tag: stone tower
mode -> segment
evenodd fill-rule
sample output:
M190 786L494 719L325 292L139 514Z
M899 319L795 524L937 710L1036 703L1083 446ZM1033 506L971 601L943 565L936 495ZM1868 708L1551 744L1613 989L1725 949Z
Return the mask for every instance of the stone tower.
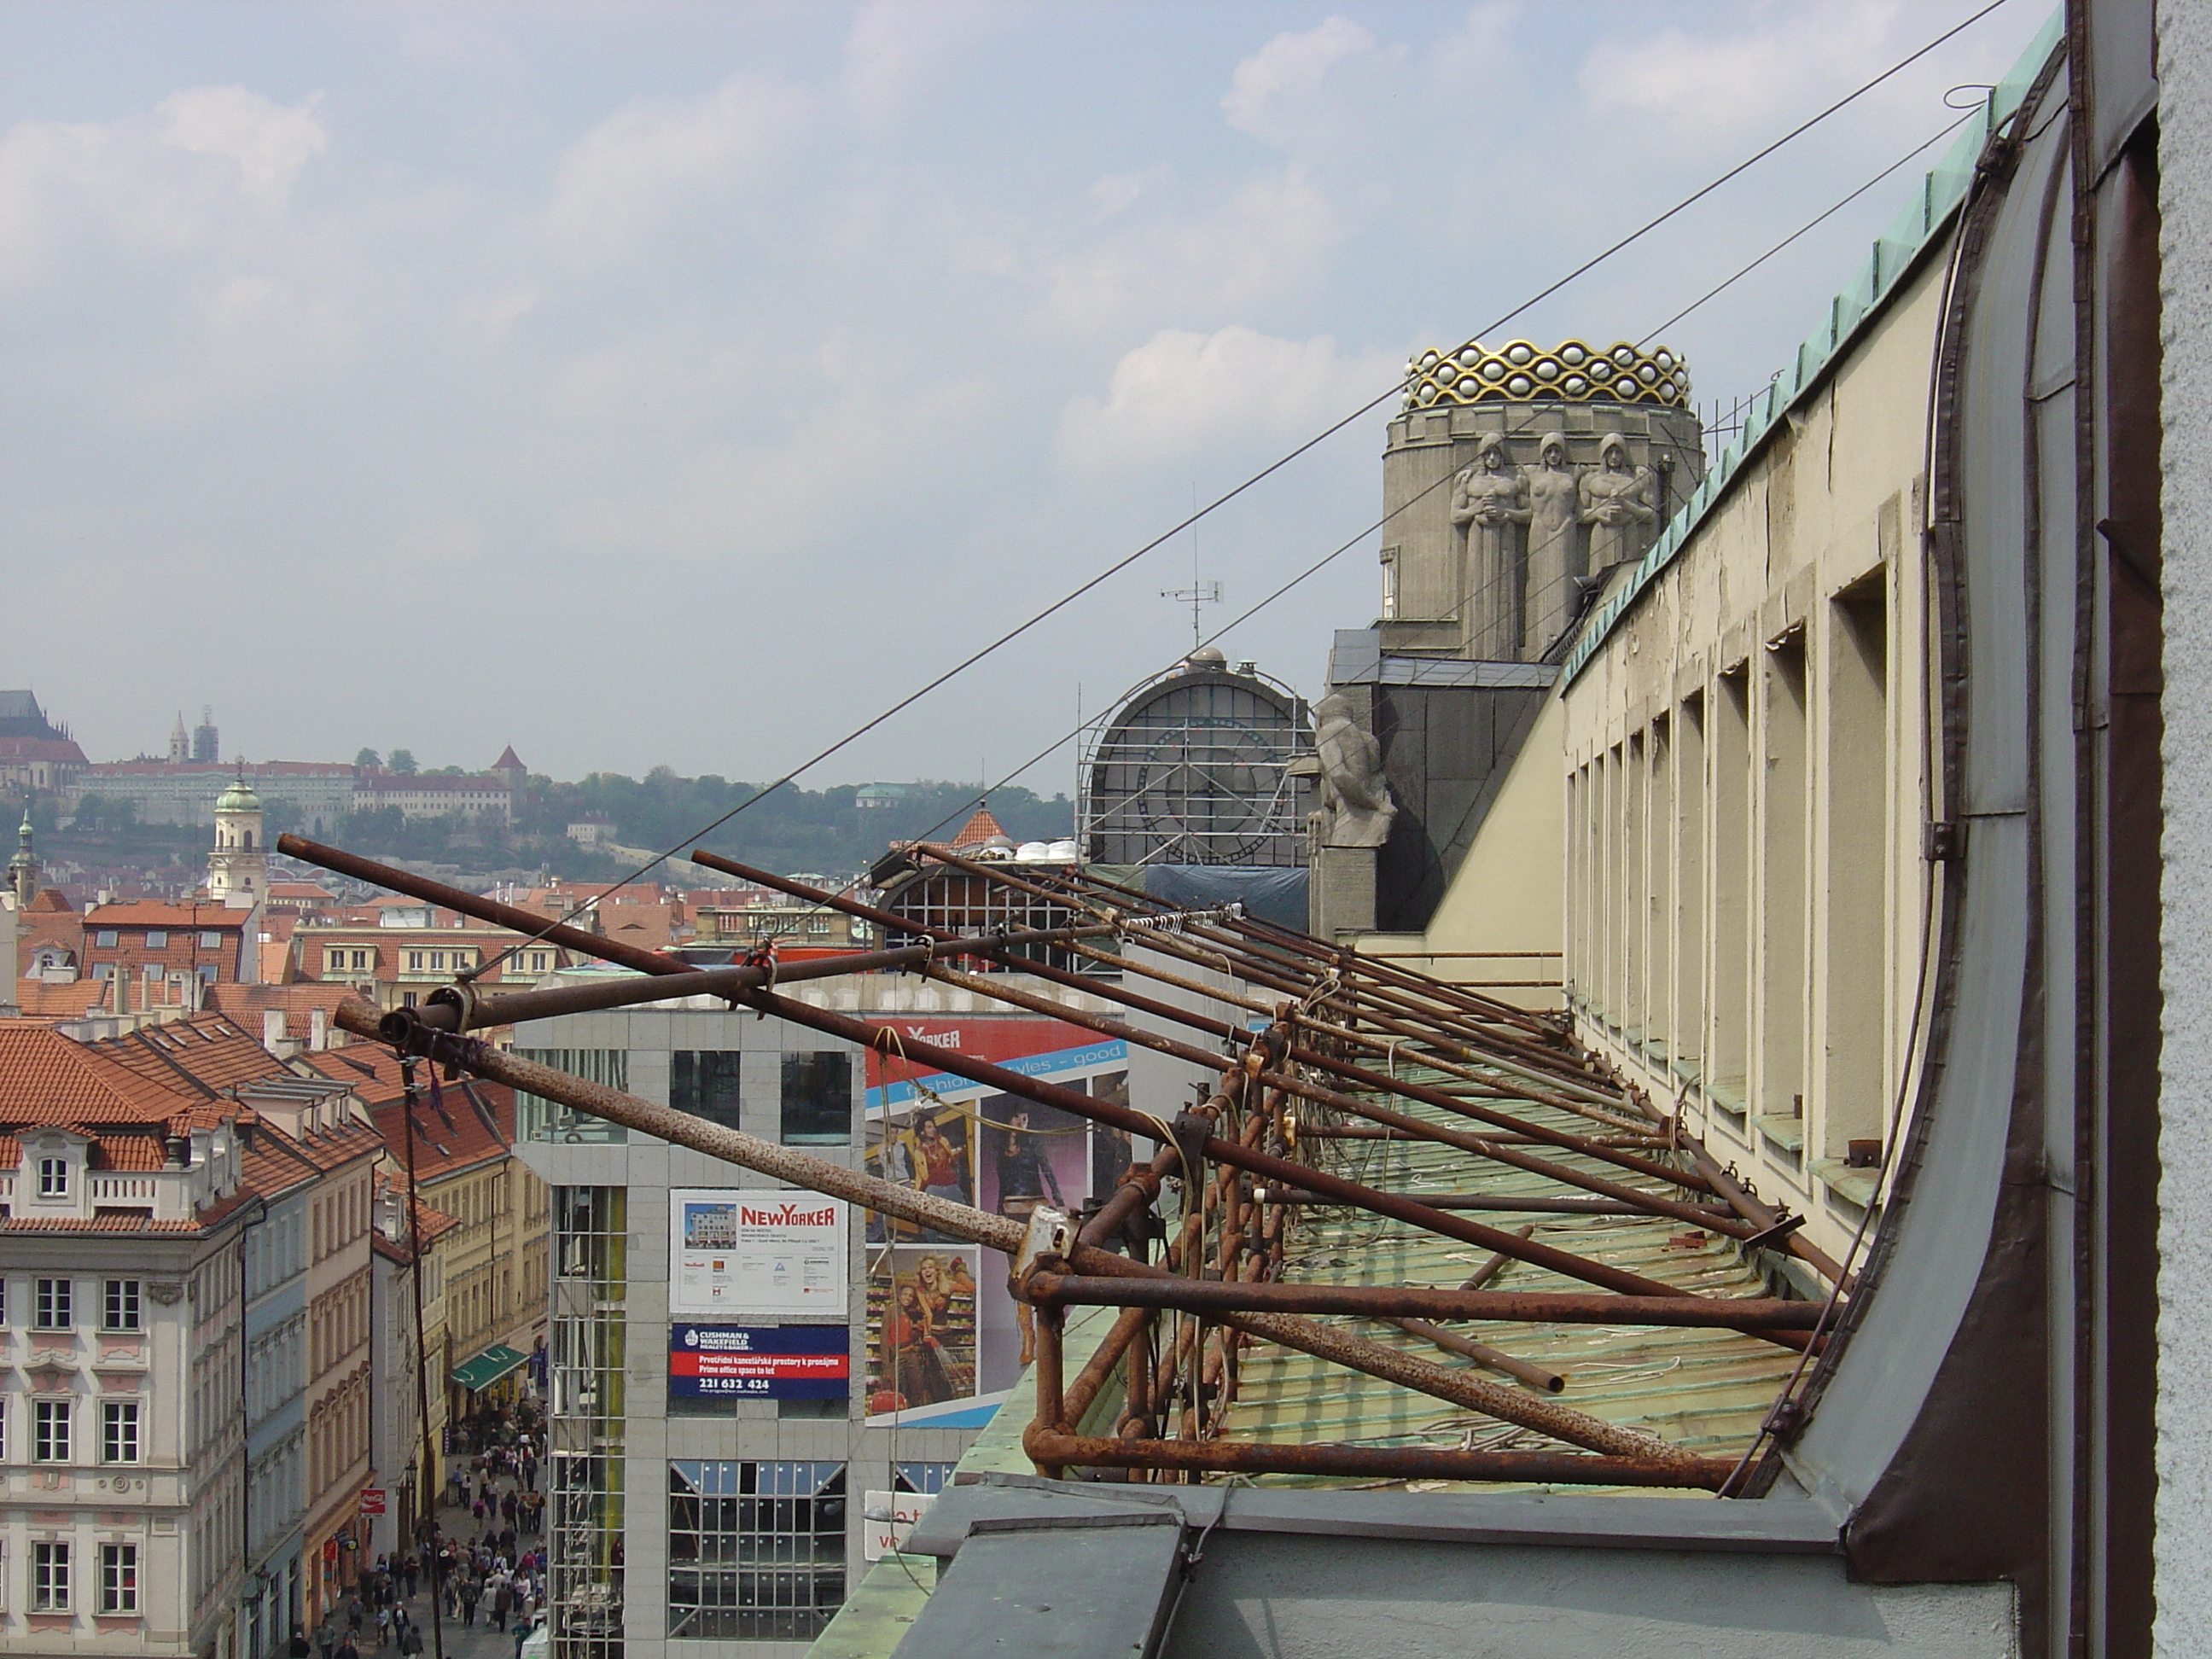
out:
M187 763L191 758L191 743L180 711L179 710L168 741L167 760L172 764Z
M8 865L9 883L15 898L15 909L19 915L27 909L38 890L39 866L33 847L33 830L29 805L27 802L19 830L19 848Z
M215 808L215 840L209 859L208 893L210 900L233 908L250 909L261 903L267 889L267 860L262 804L241 775L219 797Z
M1410 363L1403 409L1389 425L1384 459L1383 606L1381 647L1384 653L1534 663L1553 655L1590 594L1641 556L1705 473L1701 425L1690 408L1687 367L1673 351L1618 343L1602 349L1573 339L1550 349L1516 340L1494 350L1473 341L1450 351L1427 350Z

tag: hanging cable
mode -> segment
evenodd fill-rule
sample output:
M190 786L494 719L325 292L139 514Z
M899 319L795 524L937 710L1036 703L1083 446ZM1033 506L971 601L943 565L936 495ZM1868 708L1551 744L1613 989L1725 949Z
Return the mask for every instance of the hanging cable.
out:
M1412 382L1408 375L1290 449L1132 551L941 672L726 811L549 924L546 930L512 945L475 971L479 975L505 960L516 949L544 939L552 927L566 924L745 811L762 799L832 757L1223 507L1237 499L1401 392ZM1991 0L1959 22L1477 330L1474 338L1503 327L1708 197L2009 2Z

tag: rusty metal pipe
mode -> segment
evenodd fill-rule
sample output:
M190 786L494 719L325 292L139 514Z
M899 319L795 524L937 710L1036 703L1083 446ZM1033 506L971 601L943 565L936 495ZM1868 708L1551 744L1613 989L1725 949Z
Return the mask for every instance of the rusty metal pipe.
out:
M647 951L550 920L543 915L479 896L290 834L283 834L277 840L276 851L343 875L408 895L512 930L531 939L538 939L643 972L659 975L690 974L698 971L693 964L655 951Z
M1097 1276L1037 1271L1024 1280L1026 1297L1039 1304L1146 1306L1204 1315L1268 1312L1462 1322L1481 1320L1528 1323L1568 1323L1809 1332L1819 1325L1825 1303L1788 1299L1607 1296L1564 1292L1509 1292L1410 1286L1348 1285Z
M1437 1209L1519 1213L1626 1216L1651 1216L1649 1207L1598 1198L1553 1197L1534 1194L1491 1194L1410 1192L1404 1196ZM1332 1203L1308 1191L1261 1187L1255 1197L1261 1204L1301 1206ZM1722 1219L1733 1219L1722 1212L1715 1212Z
M423 1024L446 1030L469 1030L694 995L726 998L735 990L923 965L935 957L997 957L1035 944L1062 942L1076 935L1109 933L1109 928L1095 925L1081 928L1033 931L781 963L772 971L765 966L740 964L709 969L691 968L680 975L655 975L645 983L623 981L507 993L486 992L471 985L445 986L433 992L420 1010Z
M1206 1159L1238 1167L1288 1186L1299 1186L1444 1237L1505 1253L1583 1282L1634 1296L1671 1297L1680 1293L1673 1285L1511 1234L1253 1149L1219 1136L1209 1136L1201 1149ZM1158 1123L1142 1113L945 1048L933 1052L932 1061L947 1073L1151 1139L1158 1134ZM767 993L739 993L739 1000L764 1012L854 1043L890 1051L897 1040L895 1026L879 1026ZM1805 1340L1785 1329L1753 1333L1802 1350Z
M1487 1109L1294 1046L1290 1056L1301 1063L1387 1092L1395 1092L1499 1127L1523 1132L1564 1150L1583 1151L1603 1161L1695 1190L1707 1189L1704 1178L1505 1113ZM956 937L945 930L930 928L882 909L696 848L692 861L891 928L944 939ZM1103 981L1041 963L1024 963L1024 973L1092 995L1100 996L1224 1041L1241 1039L1245 1034L1240 1027ZM1120 1021L1110 1021L1014 988L951 977L952 970L931 969L933 978L1166 1052L1170 1040ZM1208 1054L1196 1061L1217 1068L1220 1057ZM1538 1101L1572 1111L1575 1108L1556 1101Z
M1018 1255L1028 1230L1019 1222L951 1202L580 1079L477 1042L417 1026L405 1048L729 1162L1012 1255ZM1553 1402L1530 1401L1510 1389L1304 1318L1255 1312L1222 1320L1249 1334L1599 1451L1649 1451L1647 1443L1597 1419ZM1109 1252L1078 1245L1072 1263L1085 1274L1127 1275L1132 1284L1172 1278L1166 1269ZM379 1038L381 1012L359 997L348 997L337 1010L336 1023L353 1035ZM1691 1460L1692 1454L1668 1447L1657 1455Z
M1638 1455L1594 1455L1530 1451L1479 1451L1263 1444L1227 1441L1148 1440L1081 1436L1050 1431L1033 1423L1024 1437L1024 1451L1032 1460L1061 1466L1131 1468L1182 1471L1360 1477L1371 1480L1449 1480L1680 1488L1718 1492L1735 1468L1734 1460L1697 1458L1684 1462Z
M1550 1394L1563 1393L1567 1381L1563 1376L1447 1330L1430 1322L1409 1317L1379 1322L1393 1325L1407 1334L1429 1341L1440 1347Z
M1471 1291L1481 1290L1498 1276L1513 1260L1501 1252L1487 1257L1458 1287L1462 1291ZM1535 1231L1535 1224L1528 1224L1517 1231L1517 1236L1526 1239Z
M1079 1429L1082 1420L1130 1347L1155 1322L1158 1310L1131 1308L1123 1310L1079 1374L1067 1384L1063 1395L1062 1420L1072 1429Z

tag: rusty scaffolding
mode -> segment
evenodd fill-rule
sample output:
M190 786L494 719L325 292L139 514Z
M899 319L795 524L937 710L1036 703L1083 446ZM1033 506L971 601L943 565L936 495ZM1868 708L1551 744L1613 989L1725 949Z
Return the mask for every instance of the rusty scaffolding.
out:
M1846 1273L1660 1108L1578 1046L1564 1015L1529 1009L1224 909L1184 912L1073 867L998 865L925 844L907 855L1004 895L1008 916L1033 916L1045 902L1075 925L1036 930L955 933L699 850L693 861L919 939L900 948L786 966L763 962L708 971L288 835L278 845L288 854L572 948L644 975L586 987L489 994L461 982L388 1014L353 999L337 1014L345 1030L1007 1255L1012 1293L1035 1309L1036 1412L1023 1445L1040 1473L1170 1482L1241 1475L1663 1487L1747 1496L1765 1490L1778 1467L1772 1434L1716 1455L1569 1403L1562 1370L1480 1340L1502 1329L1608 1328L1730 1337L1775 1361L1757 1370L1771 1431L1851 1292ZM786 994L799 978L871 971L910 973L1179 1060L1208 1081L1203 1100L1119 1104L951 1050L932 1049L932 1066L1116 1130L1156 1149L1082 1214L1040 1207L1024 1222L950 1201L497 1051L469 1033L527 1018L705 994L890 1054L895 1030ZM1455 1448L1261 1437L1239 1426L1240 1384L1257 1358L1296 1353L1428 1400L1504 1433ZM1298 1238L1315 1216L1350 1214L1472 1253L1480 1264L1456 1285L1321 1283L1300 1275ZM1717 1293L1627 1266L1608 1221L1717 1249L1758 1294ZM1407 1190L1362 1179L1346 1151L1377 1140L1421 1152L1447 1190ZM1072 1377L1062 1358L1066 1310L1087 1306L1118 1310L1109 1331ZM1576 1217L1571 1249L1484 1216ZM1544 1289L1489 1288L1514 1265L1532 1268ZM1801 1270L1757 1273L1786 1254ZM1504 1170L1513 1190L1484 1188Z

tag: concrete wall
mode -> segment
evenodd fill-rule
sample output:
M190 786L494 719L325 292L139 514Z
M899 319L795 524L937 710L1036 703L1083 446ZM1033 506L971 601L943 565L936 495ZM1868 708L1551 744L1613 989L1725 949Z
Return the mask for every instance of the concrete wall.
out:
M2212 797L2212 7L2169 2L2159 5L2163 312L2165 723L2164 989L2160 1210L2155 1651L2177 1657L2212 1651L2212 864L2204 829L2204 802Z
M1858 1224L1875 1172L1845 1167L1850 1141L1886 1139L1913 1015L1928 885L1919 840L1929 790L1924 738L1926 576L1920 535L1929 361L1939 314L1943 263L1929 259L1733 480L1726 495L1563 694L1565 767L1568 781L1566 969L1584 1035L1662 1099L1683 1098L1692 1126L1722 1159L1740 1162L1767 1197L1808 1216L1808 1235L1834 1252Z
M1471 846L1467 849L1418 949L1431 951L1559 951L1563 945L1563 911L1559 888L1544 876L1560 869L1565 836L1565 796L1559 775L1565 721L1561 701L1548 692ZM1537 978L1536 974L1479 972L1448 958L1412 964L1445 978Z

